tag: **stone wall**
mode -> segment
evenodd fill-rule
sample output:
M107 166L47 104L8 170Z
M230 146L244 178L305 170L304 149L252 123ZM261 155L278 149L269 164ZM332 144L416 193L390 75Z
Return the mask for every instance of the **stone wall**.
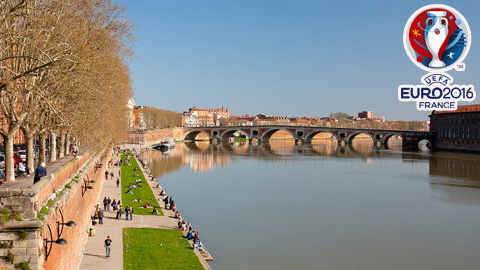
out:
M168 129L161 129L142 131L130 132L127 136L125 142L132 144L137 144L141 143L146 145L150 145L159 143L163 140L170 137L178 141L183 140L184 132L184 128L172 128Z
M103 176L112 152L111 146L97 151L93 150L87 150L72 161L52 173L28 189L0 189L0 201L4 210L15 213L16 217L7 222L2 222L0 226L0 256L6 256L9 252L15 256L13 263L28 262L31 269L76 269L79 263L81 254L86 241L91 222L91 216L98 199L104 180ZM67 245L60 245L53 243L52 248L47 261L45 261L45 238L54 241L58 239L57 226L57 221L62 222L60 210L63 214L64 222L73 221L77 224L73 227L64 226L61 237L67 241ZM87 177L91 180L95 180L94 189L83 189L84 181ZM0 269L13 269L13 265L4 260L0 262ZM104 163L104 168L96 170L94 165L98 163ZM50 237L49 225L53 233Z

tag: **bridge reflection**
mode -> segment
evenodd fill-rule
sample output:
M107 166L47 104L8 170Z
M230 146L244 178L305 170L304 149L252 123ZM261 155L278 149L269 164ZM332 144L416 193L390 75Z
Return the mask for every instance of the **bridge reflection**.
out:
M476 192L472 192L470 197L464 187L480 188L480 160L477 155L473 155L443 152L402 152L400 145L397 150L389 150L373 147L373 143L364 143L340 145L324 141L316 144L297 145L292 141L281 141L261 144L254 146L245 142L212 144L208 142L193 142L176 145L175 151L166 153L154 150L142 152L143 158L156 178L178 170L183 166L188 166L193 172L201 172L223 167L232 162L238 161L240 157L248 157L269 162L284 162L291 157L322 157L348 159L361 159L368 163L375 159L400 159L404 162L411 162L413 167L420 163L428 163L431 187L434 197L439 200L446 200L450 202L480 205L480 200Z

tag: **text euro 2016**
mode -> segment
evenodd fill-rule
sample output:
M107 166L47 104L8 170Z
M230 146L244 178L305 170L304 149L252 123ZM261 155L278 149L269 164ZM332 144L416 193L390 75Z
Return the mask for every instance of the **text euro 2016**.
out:
M434 100L443 100L466 101L472 101L476 99L476 94L473 85L463 86L456 85L447 87L439 87L431 88L424 85L411 86L409 85L403 85L399 87L399 100L402 101Z

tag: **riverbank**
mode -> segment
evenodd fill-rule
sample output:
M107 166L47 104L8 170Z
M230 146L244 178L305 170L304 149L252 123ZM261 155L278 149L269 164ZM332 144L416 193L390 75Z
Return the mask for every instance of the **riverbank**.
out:
M126 254L130 250L125 245L123 234L124 228L132 228L165 229L178 231L177 220L173 216L171 211L164 211L165 216L155 215L139 215L134 212L132 220L125 220L124 214L121 219L116 219L116 213L112 211L104 211L103 224L99 224L94 226L96 232L95 236L89 236L83 251L83 256L79 269L91 270L120 269L139 269L138 267L134 268L126 268L128 265L123 262L131 256ZM116 186L116 178L112 179L108 178L104 183L98 202L103 208L103 198L120 199L123 194L121 188ZM147 184L153 193L155 202L160 199L159 192L162 189L155 189L156 182L143 179L145 185ZM111 257L107 259L105 253L104 241L108 235L112 240ZM197 269L211 269L205 261L199 260L202 267ZM107 168L108 173L112 172L118 176L118 167ZM185 252L190 253L194 258L197 251L188 248ZM112 159L113 163L120 161L120 155L114 155ZM139 166L143 174L148 175L142 166ZM188 241L182 238L178 238L173 244L179 241ZM127 201L122 202L124 207L131 203ZM161 266L161 261L156 263ZM159 250L153 250L154 254ZM153 270L159 268L149 268ZM137 250L133 247L132 251ZM143 267L140 269L149 269ZM198 258L202 257L197 254ZM85 210L90 211L90 209Z
M156 201L163 201L164 198L170 196L166 190L158 182L156 178L155 181L146 181L152 190L155 197ZM211 269L207 262L208 261L213 261L213 258L206 248L202 241L202 245L204 252L201 252L197 249L193 249L203 267L207 270ZM162 209L166 216L178 223L179 219L175 218L173 210ZM143 166L139 166L144 175L149 175L149 172ZM159 192L164 190L165 194L164 196L161 196ZM188 242L192 248L193 247L193 243L190 239ZM144 150L148 149L148 151L158 151L156 150L152 150L149 148L144 148ZM185 237L187 232L182 232ZM181 219L184 219L183 215ZM137 159L137 161L142 162ZM178 224L176 228L178 229Z

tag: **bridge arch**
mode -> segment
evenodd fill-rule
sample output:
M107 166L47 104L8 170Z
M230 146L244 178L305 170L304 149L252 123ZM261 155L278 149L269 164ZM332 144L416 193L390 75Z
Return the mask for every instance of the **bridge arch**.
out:
M308 143L312 143L313 140L316 135L323 133L327 134L331 134L334 139L338 142L338 138L336 134L332 132L321 130L318 130L311 132L306 135L305 138L305 142Z
M403 138L402 134L392 133L391 134L387 134L383 139L385 149L389 149L391 145L389 145L389 142L391 142L395 136L400 137L402 141L402 145L403 143Z
M352 144L354 139L356 139L354 138L361 134L365 134L369 136L372 140L374 142L376 141L375 136L368 132L357 132L349 134L346 140L348 144Z
M223 141L227 141L232 137L234 133L238 132L244 134L246 138L248 141L249 137L250 137L248 132L244 130L240 129L229 129L224 131L223 131L220 136L221 140Z
M273 134L277 132L278 131L285 131L289 133L295 141L296 135L290 131L290 130L282 128L271 128L267 130L262 134L261 139L262 142L266 142L269 141Z
M203 134L205 134L208 138L210 141L212 138L208 132L204 130L191 130L186 132L183 138L184 142L186 140L194 141L196 140L198 135Z

